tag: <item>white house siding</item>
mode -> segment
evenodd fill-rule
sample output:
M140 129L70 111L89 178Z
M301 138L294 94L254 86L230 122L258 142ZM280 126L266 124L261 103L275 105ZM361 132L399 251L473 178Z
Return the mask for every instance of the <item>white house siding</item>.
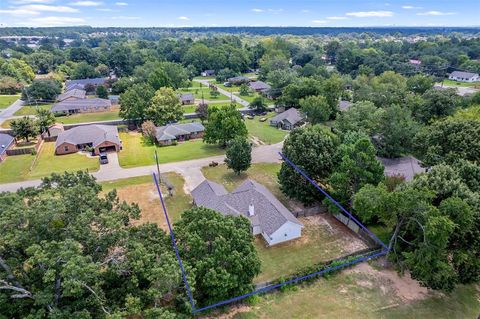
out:
M465 78L454 76L450 76L449 79L452 80L462 82L468 82L470 83L479 81L479 77L477 76L469 78Z
M302 226L289 221L283 225L275 232L269 236L263 231L262 235L269 245L270 246L274 245L301 237Z

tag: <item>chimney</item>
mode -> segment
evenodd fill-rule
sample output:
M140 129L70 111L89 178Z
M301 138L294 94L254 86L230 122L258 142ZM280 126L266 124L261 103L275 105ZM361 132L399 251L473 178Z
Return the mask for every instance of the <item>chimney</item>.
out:
M255 215L255 211L253 203L253 199L249 205L249 215L250 217Z

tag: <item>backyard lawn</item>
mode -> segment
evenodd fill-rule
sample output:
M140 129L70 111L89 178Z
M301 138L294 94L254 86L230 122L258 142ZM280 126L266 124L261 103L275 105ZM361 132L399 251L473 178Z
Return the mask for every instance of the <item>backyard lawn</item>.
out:
M204 86L197 82L193 82L192 87L178 89L178 93L193 93L195 97L195 99L201 99L202 97L202 90L204 99L209 100L229 100L229 97L226 96L222 94L220 94L216 97L215 97L210 94L211 90L211 89L206 86Z
M254 136L261 141L266 144L274 144L283 141L285 137L288 133L288 131L281 130L276 128L269 125L269 118L277 114L273 113L266 116L267 120L263 122L260 122L260 118L263 116L256 116L252 119L245 119L245 123L247 127L250 136Z
M14 113L15 116L34 115L36 115L37 106L35 105L27 105L25 106L24 106L19 110ZM42 105L38 105L38 108L41 109L50 110L52 105L53 104L44 104Z
M117 193L120 199L130 203L137 203L141 210L141 216L139 220L133 222L133 224L151 223L155 223L165 230L168 230L167 225L155 185L151 175L143 176L106 182L101 183L104 193L113 189L117 189ZM171 198L163 184L161 186L170 220L173 222L179 220L182 212L192 207L192 201L190 195L185 194L184 189L184 179L178 173L169 172L161 176L174 186L173 195Z
M20 98L20 95L0 95L0 109L2 109L6 108Z
M198 106L194 105L186 105L182 107L182 109L184 114L193 113L195 113L196 107ZM221 102L219 103L208 103L209 108L213 108L216 107L216 108L232 104L233 103L229 102ZM244 107L240 104L235 102L233 104L234 104L236 108L240 108Z
M54 172L58 173L62 173L66 171L70 172L87 169L91 172L98 170L99 166L99 162L97 157L89 158L85 155L81 154L71 154L59 156L54 156L54 148L55 142L45 142L38 155L37 161L33 164L35 157L34 155L27 155L9 156L5 161L0 163L0 182L5 183L14 182L32 179L38 179L49 175Z
M443 81L443 85L453 86L466 87L480 87L480 82L475 82L471 83L455 81L447 79L446 79L444 80ZM442 82L438 83L438 84L442 84Z
M122 140L123 150L119 154L119 162L122 167L132 167L150 165L155 164L154 155L155 148L157 148L160 163L164 163L196 159L224 154L224 150L215 145L204 144L202 140L195 140L189 141L175 145L159 147L145 143L141 134L136 132L130 132L128 133L120 133L120 139Z

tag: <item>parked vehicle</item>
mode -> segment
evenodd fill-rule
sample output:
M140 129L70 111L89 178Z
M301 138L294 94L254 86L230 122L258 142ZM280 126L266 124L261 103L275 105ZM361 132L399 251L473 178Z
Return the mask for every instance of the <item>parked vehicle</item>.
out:
M214 161L213 161L210 163L209 164L210 167L214 167L218 166L218 162Z
M106 153L100 153L99 158L100 164L108 164L108 157Z
M259 119L260 122L264 122L268 119L264 117L263 117Z

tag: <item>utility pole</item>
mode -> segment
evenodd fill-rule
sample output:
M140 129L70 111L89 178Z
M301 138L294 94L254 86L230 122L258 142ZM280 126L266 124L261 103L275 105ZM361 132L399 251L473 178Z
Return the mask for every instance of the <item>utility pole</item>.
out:
M160 172L158 156L157 151L155 148L154 155L154 156L156 164L157 169L158 181L159 185L161 185L161 176Z

